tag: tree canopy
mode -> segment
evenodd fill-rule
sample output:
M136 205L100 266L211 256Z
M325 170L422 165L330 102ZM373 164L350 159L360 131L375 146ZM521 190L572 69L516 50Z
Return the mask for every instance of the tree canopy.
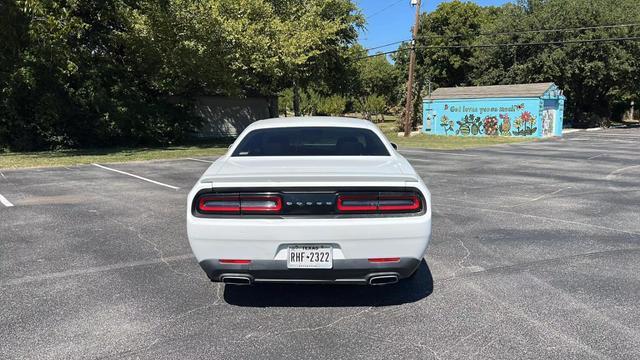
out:
M436 86L487 85L538 82L554 82L564 90L567 98L566 119L575 126L593 126L604 120L619 117L631 99L638 100L640 68L640 41L580 42L574 41L640 36L640 3L634 0L531 0L508 3L500 7L481 7L473 3L456 0L440 4L434 12L422 14L420 32L417 44L418 77L423 83L430 79ZM405 71L404 54L398 54L397 64ZM494 44L532 44L536 45L500 46L484 46ZM636 24L635 26L601 27L615 24Z
M202 121L191 113L193 98L200 95L280 97L282 113L289 113L296 108L307 113L326 114L357 110L370 115L403 108L407 73L409 43L403 43L391 58L384 55L370 56L356 41L366 21L352 0L102 0L1 0L0 9L0 149L22 150L115 145L166 144L182 141ZM422 95L426 95L427 86L462 86L555 81L567 95L566 122L583 127L621 116L631 100L640 101L640 41L622 40L602 42L598 39L640 37L640 3L636 0L522 0L496 7L455 0L441 3L435 11L423 14L416 45L417 67L414 91L414 123L419 122Z
M4 0L0 9L2 54L0 58L0 86L3 96L0 102L0 146L18 149L97 146L109 144L166 143L180 140L199 120L189 114L189 99L196 95L271 96L290 86L294 79L304 84L316 79L333 82L333 73L341 67L349 48L357 39L357 29L363 25L363 18L350 0L311 0L303 2L292 0L168 0L164 1L128 0L88 1Z

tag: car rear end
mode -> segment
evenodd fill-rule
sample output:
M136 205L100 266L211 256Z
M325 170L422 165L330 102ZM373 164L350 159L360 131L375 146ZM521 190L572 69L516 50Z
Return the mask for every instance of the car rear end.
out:
M251 159L220 159L213 167L234 168L234 171L211 170L202 177L189 196L187 222L189 241L198 261L211 280L234 284L273 282L374 284L389 284L410 276L416 271L426 250L431 234L430 193L417 175L389 169L389 163L407 162L403 159L355 159L340 157L316 159L317 167L300 165L301 159L294 160L269 158Z

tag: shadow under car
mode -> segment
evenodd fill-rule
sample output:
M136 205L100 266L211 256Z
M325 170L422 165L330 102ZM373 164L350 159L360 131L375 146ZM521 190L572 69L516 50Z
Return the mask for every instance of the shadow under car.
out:
M228 304L249 307L338 307L361 306L385 306L416 302L429 296L433 290L433 278L430 270L425 260L422 260L414 275L395 284L378 286L346 285L319 285L297 284L273 284L263 283L246 286L226 285L224 291L224 299Z

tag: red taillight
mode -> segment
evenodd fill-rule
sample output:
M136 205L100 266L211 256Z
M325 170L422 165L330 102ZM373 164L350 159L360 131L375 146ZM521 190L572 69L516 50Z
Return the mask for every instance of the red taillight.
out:
M369 258L368 261L372 263L384 263L399 262L401 258L397 257L393 257L391 258Z
M415 211L421 209L421 203L419 198L415 195L404 196L384 195L380 195L378 205L378 209L383 212L388 211Z
M276 195L262 195L212 194L210 195L202 195L197 202L199 212L206 214L236 214L245 213L249 214L268 213L279 213L282 209L282 200L280 196Z
M220 258L219 263L224 264L250 264L251 262L251 260L239 259L221 259Z
M342 194L338 196L337 203L337 208L339 212L378 212L382 213L391 212L418 212L422 210L422 202L420 198L417 194L402 192L382 192L373 194Z
M378 207L378 198L377 194L375 195L342 195L338 197L337 202L337 207L339 211L344 212L372 212L377 211Z

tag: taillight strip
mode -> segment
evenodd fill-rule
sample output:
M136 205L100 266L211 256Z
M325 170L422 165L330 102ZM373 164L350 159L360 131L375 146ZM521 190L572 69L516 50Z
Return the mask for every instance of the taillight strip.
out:
M221 196L220 195L210 196L206 196L199 197L198 206L199 211L207 213L240 213L240 200L238 196L229 195L225 195Z
M415 194L410 196L380 196L378 204L378 209L381 211L414 211L420 209L421 205L420 199Z
M425 210L426 203L418 191L406 190L377 190L362 191L352 190L343 192L339 190L335 192L324 192L316 198L311 194L304 194L284 192L230 192L202 193L194 200L193 211L203 215L281 215L298 214L312 215L349 214L400 214L419 213Z
M250 264L251 262L251 260L241 259L219 259L219 263L224 264Z
M386 193L355 195L349 194L339 195L337 201L337 208L339 212L350 213L356 212L363 213L378 212L382 213L389 212L417 212L422 210L422 202L420 197L416 194L396 194L385 192Z
M372 263L386 263L399 262L401 258L397 257L390 257L388 258L369 258L368 261Z
M373 212L377 211L378 207L378 195L342 195L338 197L337 204L337 209L342 212Z
M225 194L206 194L198 198L197 203L197 210L202 213L207 214L232 214L249 213L253 214L264 213L279 213L282 209L282 198L278 195L250 195L235 194L231 195Z

